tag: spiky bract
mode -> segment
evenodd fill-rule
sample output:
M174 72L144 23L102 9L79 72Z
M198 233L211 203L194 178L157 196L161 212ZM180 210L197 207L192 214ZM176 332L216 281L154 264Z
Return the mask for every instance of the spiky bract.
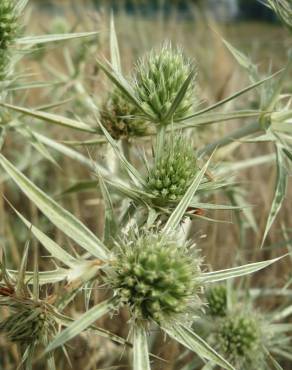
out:
M10 304L11 314L5 319L0 322L0 331L6 334L9 340L13 342L17 342L21 344L44 343L45 338L52 338L56 333L56 321L49 306L44 303L35 303L31 301L19 300L13 304Z
M185 139L182 135L177 138L170 138L166 143L162 154L160 158L156 159L153 167L149 172L147 180L147 190L155 196L155 202L159 205L164 205L170 202L176 202L183 196L191 183L197 170L196 157L190 141Z
M120 248L120 252L117 258L113 263L109 283L122 305L128 305L132 313L133 320L147 321L153 320L159 323L174 319L187 318L188 313L201 305L201 302L197 294L201 288L196 279L200 274L200 263L199 259L189 254L186 246L177 245L177 242L167 237L157 234L150 234L137 237L134 241L123 244Z
M135 91L138 98L141 102L143 109L149 114L155 117L155 123L164 124L169 124L171 120L164 121L165 116L175 99L182 86L194 69L194 67L190 61L184 57L181 50L174 48L169 44L165 44L160 50L153 50L138 62L136 67L135 82ZM194 101L194 83L190 83L183 98L170 119L176 120L185 117L191 111Z
M242 370L255 368L264 361L264 354L262 342L262 337L261 324L258 317L250 313L233 312L233 313L226 317L221 319L216 332L215 338L215 342L219 352L234 365L236 369Z
M102 108L101 113L101 121L113 138L118 139L131 137L140 136L146 133L146 124L144 120L137 117L137 111L133 105L127 101L116 88L112 93L110 93L105 103Z
M208 308L208 314L215 317L221 317L226 315L227 307L227 294L226 287L222 285L218 285L208 289L206 293Z
M1 0L0 5L0 49L5 50L7 49L16 37L18 33L19 27L17 16L15 9L15 0Z

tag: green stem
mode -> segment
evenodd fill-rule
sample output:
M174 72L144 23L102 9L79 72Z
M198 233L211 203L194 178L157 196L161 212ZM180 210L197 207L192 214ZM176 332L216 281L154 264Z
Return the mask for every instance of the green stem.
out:
M261 131L263 130L259 122L253 122L253 123L233 131L227 135L213 143L207 145L198 151L198 155L207 154L211 154L216 148L220 148L225 146L235 141L256 133Z
M160 125L157 132L156 141L156 142L155 161L159 160L160 156L161 157L163 150L165 141L166 125Z

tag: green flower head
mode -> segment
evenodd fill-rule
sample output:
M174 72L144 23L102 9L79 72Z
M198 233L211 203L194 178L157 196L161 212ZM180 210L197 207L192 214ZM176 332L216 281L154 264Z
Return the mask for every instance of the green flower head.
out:
M200 261L195 257L190 255L186 246L177 245L177 242L167 237L157 234L151 234L138 237L132 242L125 242L121 247L117 259L113 262L110 276L109 283L119 300L121 305L127 305L131 311L134 320L145 321L153 320L159 323L180 318L186 318L192 309L201 307L201 302L198 296L201 286L196 280L200 273Z
M114 139L118 139L123 138L139 136L145 134L146 130L146 123L142 119L137 117L137 112L134 106L125 99L117 88L112 93L110 93L105 104L103 106L101 112L101 121L104 126Z
M177 138L170 138L166 143L162 154L160 158L156 159L153 167L149 172L147 180L147 190L155 196L154 202L158 205L165 205L171 203L175 203L181 199L190 185L197 171L196 157L190 141L185 139L182 135Z
M209 315L216 317L221 317L226 315L227 307L227 294L226 287L223 285L219 285L208 289L206 293L207 303L208 307L207 310Z
M173 48L170 44L165 44L160 50L153 50L137 63L135 77L135 92L142 105L143 109L149 114L155 117L155 122L161 124L169 124L171 120L164 121L165 116L175 99L183 84L194 70L193 64L185 57L180 49ZM194 103L194 83L191 81L180 103L177 107L171 118L174 121L178 119L183 118L190 112Z
M16 37L18 33L19 29L18 19L15 8L15 0L1 0L0 5L0 50L6 50L11 44Z
M250 313L233 312L232 314L220 320L215 336L215 344L221 354L239 370L255 368L264 361L264 354L262 342L262 332L261 323L258 317Z

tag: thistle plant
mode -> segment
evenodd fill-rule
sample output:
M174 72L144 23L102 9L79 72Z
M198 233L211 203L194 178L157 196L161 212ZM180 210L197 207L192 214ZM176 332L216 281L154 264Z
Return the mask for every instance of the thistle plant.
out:
M47 110L57 106L62 110L63 103L58 101L64 91L57 88L56 101L39 110L8 104L1 100L0 105L11 110L11 115L1 120L0 143L0 165L5 175L4 179L10 178L32 203L33 214L32 221L26 215L28 210L11 209L27 229L31 238L48 252L55 269L38 272L39 257L35 257L33 273L26 268L27 248L18 271L6 269L4 262L0 278L0 305L8 309L8 315L0 323L0 330L10 341L20 344L27 369L31 370L33 357L38 348L45 353L49 370L55 370L54 351L87 330L122 345L121 350L130 349L133 356L130 362L135 370L150 370L153 348L150 344L156 342L158 332L165 334L195 354L195 366L187 364L188 368L196 368L204 363L204 369L218 367L230 370L269 369L270 361L275 365L280 357L289 358L289 326L281 322L292 309L263 315L259 308L244 299L249 295L241 289L236 301L230 293L230 288L217 284L256 272L278 261L283 257L246 264L243 250L235 257L241 264L213 272L207 257L203 255L197 234L191 239L183 224L187 216L195 222L196 209L227 210L242 210L251 224L252 212L245 211L247 205L219 204L217 196L210 201L208 195L232 186L235 178L229 174L232 167L246 168L271 161L261 157L246 161L220 164L212 150L227 146L235 141L271 141L275 143L278 175L275 196L263 235L263 243L282 204L286 189L288 173L285 168L283 158L290 160L290 101L283 107L281 93L288 70L283 71L278 81L274 75L262 79L243 55L229 45L230 49L239 61L251 74L252 84L220 101L196 111L196 67L180 48L167 43L139 59L131 73L129 81L123 76L118 45L112 18L110 40L111 63L96 62L114 84L102 105L97 107L97 100L84 88L84 54L72 58L68 48L64 48L64 58L70 76L51 67L52 74L65 83L69 98L84 102L82 113L77 120L76 104L70 103L71 116L51 113ZM48 194L49 188L42 190L31 181L32 171L27 177L20 168L30 169L31 163L25 168L8 160L11 154L3 141L8 133L19 135L38 152L39 157L57 165L53 150L94 173L95 178L85 181L86 190L99 188L97 203L102 205L101 211L98 206L100 233L93 231ZM107 143L114 153L118 170L114 174L99 160L89 159L79 151L50 138L49 128L43 136L31 123L35 118L91 135L87 139L80 138L70 145L94 145ZM252 123L197 148L185 134L196 135L198 126L215 124L236 119L252 119ZM260 87L261 96L258 110L230 110L231 103L241 95ZM19 38L18 44L29 46L90 36L96 33L80 33ZM130 333L126 339L96 325L97 320L107 315L106 324L110 323L114 315ZM46 234L37 223L39 214L36 209L59 230ZM107 154L103 147L97 147L101 158ZM74 305L80 298L85 300L85 305ZM63 312L73 312L75 317L69 318ZM129 139L132 145L126 148L123 144ZM84 183L72 186L83 190ZM12 89L7 93L17 101ZM89 208L82 202L82 210ZM38 176L45 177L42 169ZM16 4L24 6L25 0ZM285 127L285 134L278 133ZM93 366L100 366L95 359ZM15 88L27 88L29 84Z

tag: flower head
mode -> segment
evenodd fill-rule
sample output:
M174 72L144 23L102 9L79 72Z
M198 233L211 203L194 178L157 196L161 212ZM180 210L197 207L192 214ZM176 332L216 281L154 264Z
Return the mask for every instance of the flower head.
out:
M255 368L264 361L263 336L261 323L258 316L248 312L244 313L235 311L220 320L217 329L215 333L214 342L219 352L231 363L238 369L246 369Z
M174 48L169 44L165 44L160 50L153 50L138 62L136 67L135 82L135 92L143 107L146 112L155 117L156 122L160 124L168 124L170 121L163 122L165 116L175 99L182 86L194 69L191 61L184 57L181 50ZM185 117L192 109L194 98L194 84L190 83L180 103L171 117L175 120Z
M206 293L208 308L208 313L212 316L217 317L221 317L226 315L227 309L227 294L226 287L223 285L219 285L208 289Z
M183 196L190 185L197 171L196 158L191 143L182 136L175 138L170 138L166 143L161 157L156 160L152 169L150 169L147 180L147 190L151 192L155 197L155 201L154 202L160 205L164 205L170 202L177 202Z
M182 316L186 317L194 307L199 308L201 303L197 293L202 289L195 279L200 275L200 261L195 257L189 254L186 246L178 246L177 242L159 234L151 234L138 237L132 242L126 243L120 247L120 253L112 266L111 276L109 279L109 283L122 305L127 305L130 309L133 315L134 320L153 320L159 323L174 319Z
M117 139L136 136L140 136L146 133L146 126L145 121L137 117L137 112L134 106L126 100L118 90L116 89L108 96L107 100L103 106L101 112L101 121L105 128L106 128L113 138Z
M6 50L17 36L19 28L19 26L15 9L15 4L14 0L1 0L0 7L0 50Z

